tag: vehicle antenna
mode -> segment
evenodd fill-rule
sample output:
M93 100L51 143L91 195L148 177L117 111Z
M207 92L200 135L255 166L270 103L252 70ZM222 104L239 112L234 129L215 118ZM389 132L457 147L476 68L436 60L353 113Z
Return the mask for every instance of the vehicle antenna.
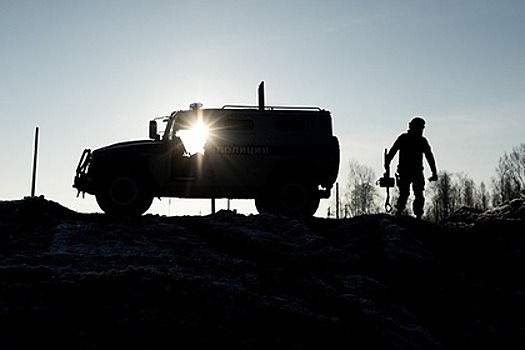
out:
M262 81L259 85L258 92L258 96L259 110L264 110L265 108L265 98L264 85L264 81Z

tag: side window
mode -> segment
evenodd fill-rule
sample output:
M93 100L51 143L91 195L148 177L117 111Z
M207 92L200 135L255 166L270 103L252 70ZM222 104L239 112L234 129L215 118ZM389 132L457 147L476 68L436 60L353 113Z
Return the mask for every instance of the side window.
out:
M222 121L221 130L230 131L253 131L254 129L254 122L252 119L238 118L226 118Z
M275 123L275 128L277 131L284 132L292 133L297 132L302 132L306 131L306 122L303 120L277 120Z

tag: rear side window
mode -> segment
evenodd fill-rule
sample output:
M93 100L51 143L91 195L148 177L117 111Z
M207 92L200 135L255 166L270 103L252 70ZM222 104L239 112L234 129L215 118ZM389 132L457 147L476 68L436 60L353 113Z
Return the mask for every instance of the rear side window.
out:
M221 130L240 131L250 131L254 130L254 122L252 119L236 118L228 118L224 119L221 126Z
M303 120L277 120L275 123L275 127L277 131L284 132L302 132L306 131L306 122Z

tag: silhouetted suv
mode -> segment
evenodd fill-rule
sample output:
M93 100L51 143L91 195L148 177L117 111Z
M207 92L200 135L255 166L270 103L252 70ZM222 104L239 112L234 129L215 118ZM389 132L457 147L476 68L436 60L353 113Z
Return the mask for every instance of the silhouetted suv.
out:
M148 210L154 197L254 199L257 211L281 214L293 217L308 217L314 215L322 198L328 198L338 174L340 159L339 142L332 129L332 120L330 112L317 107L288 107L264 106L264 85L259 85L259 106L237 106L231 105L216 109L203 109L201 104L192 104L188 110L177 111L168 116L151 119L149 130L150 140L122 142L94 150L85 149L77 167L73 186L81 193L94 194L101 209L108 214L132 216L139 216ZM162 122L165 126L162 135L158 135L158 126Z

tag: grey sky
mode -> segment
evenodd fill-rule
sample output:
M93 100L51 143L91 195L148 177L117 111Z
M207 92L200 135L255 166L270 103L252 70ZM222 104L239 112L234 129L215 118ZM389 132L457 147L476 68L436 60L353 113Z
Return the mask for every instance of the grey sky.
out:
M148 119L187 107L194 101L202 102L205 107L219 107L228 103L256 104L256 85L265 80L267 104L314 105L330 110L334 118L334 127L342 145L342 168L339 181L345 183L347 164L351 158L372 167L380 177L382 171L382 155L415 114L427 119L426 135L434 148L439 170L465 173L476 181L488 184L501 155L524 141L525 79L525 2L521 1L104 1L0 1L0 77L1 148L0 199L20 198L29 194L34 127L39 126L41 133L41 152L37 192L78 211L97 211L93 198L77 199L71 184L77 162L84 147L95 148L122 140L146 138ZM151 208L165 214L167 199ZM208 204L197 204L202 213L209 211ZM324 215L323 205L317 214Z

